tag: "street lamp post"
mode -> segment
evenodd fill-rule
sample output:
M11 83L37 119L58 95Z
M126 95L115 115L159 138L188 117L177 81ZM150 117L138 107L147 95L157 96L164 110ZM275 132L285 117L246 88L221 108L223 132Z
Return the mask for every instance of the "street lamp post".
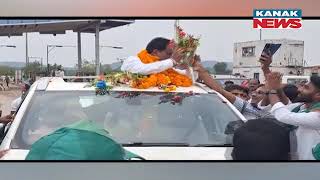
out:
M75 46L70 46L56 45L47 45L47 75L49 75L49 56L50 50L51 52L54 48L59 47L77 47ZM50 47L52 48L49 48Z
M0 47L7 47L12 48L16 48L16 46L14 45L0 45Z
M104 47L116 49L123 49L123 47L117 46L100 46L102 49Z

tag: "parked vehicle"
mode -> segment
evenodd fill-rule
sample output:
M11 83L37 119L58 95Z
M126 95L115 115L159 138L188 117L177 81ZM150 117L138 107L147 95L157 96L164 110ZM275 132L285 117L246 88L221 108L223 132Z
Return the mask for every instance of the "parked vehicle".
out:
M94 87L88 87L89 82L67 82L63 79L71 79L64 77L47 77L40 79L33 84L17 112L14 121L6 127L5 136L0 146L0 150L11 149L2 159L7 160L24 160L32 144L40 138L62 127L84 119L94 121L99 125L107 130L116 141L122 144L124 148L148 160L218 160L231 159L232 143L232 128L228 129L232 123L246 121L240 112L236 110L234 106L220 94L198 83L191 87L185 88L180 87L174 92L165 92L157 88L143 89L134 89L127 86L116 86L104 96L96 95Z

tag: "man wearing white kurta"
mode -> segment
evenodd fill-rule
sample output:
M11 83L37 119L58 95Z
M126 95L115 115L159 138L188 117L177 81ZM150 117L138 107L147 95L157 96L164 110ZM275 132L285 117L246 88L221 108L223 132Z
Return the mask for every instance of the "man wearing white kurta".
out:
M191 72L187 69L178 69L179 63L177 63L181 61L182 57L181 52L182 54L182 50L180 50L174 51L170 45L170 40L163 38L156 38L149 42L149 43L146 48L147 52L150 54L159 58L159 61L147 64L143 63L139 58L138 56L131 56L126 59L123 63L120 70L133 73L137 73L145 75L148 75L162 72L171 68L172 68L179 73L191 77Z
M304 160L313 160L315 159L312 153L312 149L320 142L320 76L312 76L310 82L300 89L297 101L302 103L296 103L288 105L287 106L283 104L278 96L277 92L281 87L281 77L280 73L274 72L267 75L267 85L269 88L269 99L272 106L271 112L275 117L278 121L288 124L293 125L298 127L295 132L297 139L297 159Z

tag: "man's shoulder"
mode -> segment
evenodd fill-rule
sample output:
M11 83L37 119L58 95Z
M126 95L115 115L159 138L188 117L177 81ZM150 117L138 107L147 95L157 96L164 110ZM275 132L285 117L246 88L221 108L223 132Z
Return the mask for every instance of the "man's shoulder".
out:
M22 100L21 96L16 99L11 103L11 107L12 111L16 111Z
M296 103L292 103L285 106L286 107L291 110L295 108L304 106L304 103L298 102Z
M127 57L125 61L128 60L139 60L139 57L137 56L130 56L128 57Z
M126 63L134 62L141 59L138 58L140 57L134 56L130 56L126 58L123 62L123 64L128 64Z

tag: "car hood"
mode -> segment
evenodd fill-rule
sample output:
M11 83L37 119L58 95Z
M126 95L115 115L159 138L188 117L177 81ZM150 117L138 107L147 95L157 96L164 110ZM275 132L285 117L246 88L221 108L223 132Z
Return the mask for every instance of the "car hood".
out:
M125 147L125 149L137 155L142 157L147 160L231 160L231 155L232 147ZM0 160L25 160L29 150L16 149L12 149L3 156Z

